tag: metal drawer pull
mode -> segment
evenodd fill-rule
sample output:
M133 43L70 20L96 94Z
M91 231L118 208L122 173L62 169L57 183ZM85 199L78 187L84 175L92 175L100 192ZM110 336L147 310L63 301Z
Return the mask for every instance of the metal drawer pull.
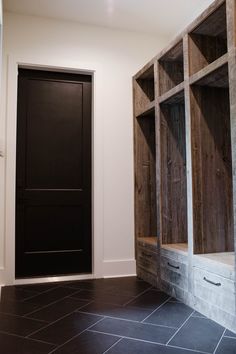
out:
M152 258L152 255L148 254L144 252L142 252L142 254L143 256L148 258Z
M181 267L173 265L172 264L168 262L167 264L169 264L167 265L175 269L179 269Z
M213 285L217 286L221 286L221 283L216 283L210 280L205 277L204 276L203 280Z

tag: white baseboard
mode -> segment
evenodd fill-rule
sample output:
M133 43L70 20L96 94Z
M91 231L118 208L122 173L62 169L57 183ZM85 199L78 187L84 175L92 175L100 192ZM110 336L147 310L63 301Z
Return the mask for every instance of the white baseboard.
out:
M73 281L90 279L94 279L94 275L92 274L83 274L85 275L80 275L64 276L60 276L44 277L34 278L20 279L16 279L14 282L15 285L20 285L35 284L42 283L55 282Z
M103 274L104 278L118 277L131 276L136 276L136 260L134 259L126 259L122 260L105 260L103 263Z

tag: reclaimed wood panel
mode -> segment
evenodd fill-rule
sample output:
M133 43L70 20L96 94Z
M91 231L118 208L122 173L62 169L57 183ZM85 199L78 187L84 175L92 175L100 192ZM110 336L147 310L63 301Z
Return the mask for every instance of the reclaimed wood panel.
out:
M189 35L189 53L190 75L194 74L219 58L227 52L227 35L226 31L227 27L226 22L226 6L224 2L218 9L205 19L203 20L201 24L192 31Z
M199 298L203 299L209 303L221 308L221 309L230 313L235 313L235 301L234 286L234 282L230 280L213 273L201 269L197 267L194 267L193 275L194 279L194 295Z
M134 113L136 117L138 116L149 109L150 105L154 100L155 96L154 83L154 65L152 65L144 71L139 77L134 79L133 82L134 98L135 96L134 103Z
M202 253L223 252L234 250L233 238L232 177L232 162L231 151L229 89L193 85L191 92L192 146L193 172L193 204L194 254Z
M187 196L186 173L185 119L185 107L183 103L176 104L162 104L161 109L161 190L162 205L161 214L162 224L161 235L163 244L178 243L178 242L182 243L187 242Z
M149 115L141 118L135 119L135 213L136 237L144 237L157 236L157 224L156 203L157 205L156 196L156 167L155 158L156 154L155 133L155 114L153 110Z
M162 95L170 90L184 81L183 55L183 44L182 40L171 48L159 61L159 89L160 95Z

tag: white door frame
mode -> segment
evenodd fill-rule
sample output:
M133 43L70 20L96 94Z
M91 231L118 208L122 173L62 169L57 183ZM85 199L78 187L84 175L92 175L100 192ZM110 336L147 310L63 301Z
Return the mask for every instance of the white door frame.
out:
M103 200L104 196L103 191L103 122L102 71L100 64L94 63L82 63L78 62L70 64L61 62L60 59L52 62L47 59L43 62L39 62L34 58L22 57L24 58L8 56L7 74L6 109L5 108L6 126L6 147L5 156L6 160L5 183L5 256L3 262L3 268L0 272L0 283L9 284L14 284L77 279L94 278L99 278L103 276ZM16 137L17 115L17 94L18 72L18 67L63 72L92 74L93 91L92 98L92 242L93 246L92 250L93 268L92 274L88 275L84 275L43 278L36 278L20 280L15 280L15 198L16 176Z

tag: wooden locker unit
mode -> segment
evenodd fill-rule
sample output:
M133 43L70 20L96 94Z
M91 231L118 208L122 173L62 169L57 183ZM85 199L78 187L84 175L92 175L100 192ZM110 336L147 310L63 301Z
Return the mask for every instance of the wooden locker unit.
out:
M135 227L137 273L140 277L161 288L172 296L175 296L207 316L236 332L236 285L235 281L236 207L236 120L236 0L216 0L165 49L155 57L133 77L134 95ZM146 254L146 250L156 254Z

